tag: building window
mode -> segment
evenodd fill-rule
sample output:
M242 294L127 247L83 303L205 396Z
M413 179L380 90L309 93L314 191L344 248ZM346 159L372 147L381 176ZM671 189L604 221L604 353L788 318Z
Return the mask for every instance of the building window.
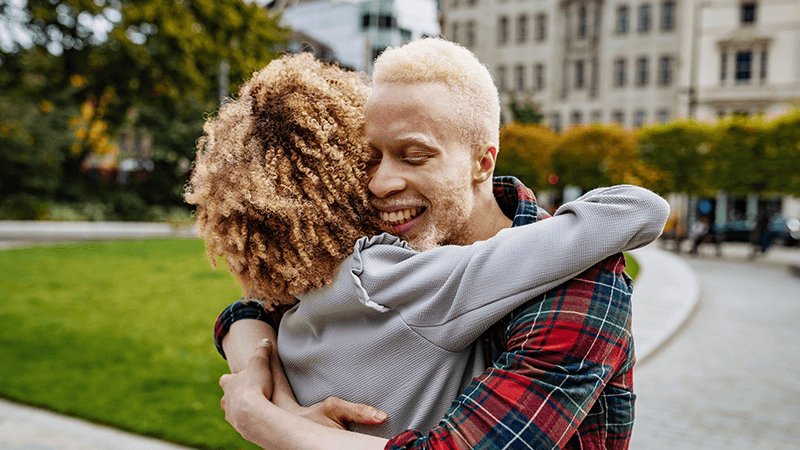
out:
M535 16L535 41L540 42L546 40L547 36L547 29L546 16L544 13L540 13Z
M659 58L659 62L658 83L661 86L667 86L672 83L673 75L673 58L670 56L663 56Z
M723 85L727 78L728 54L727 50L723 49L720 55L720 81Z
M765 47L761 52L760 57L760 62L759 77L762 82L767 80L767 75L768 55L768 51Z
M375 14L364 13L361 17L361 23L362 29L368 29L366 28L376 27L379 29L393 29L397 26L395 17L389 14L381 14L373 15Z
M625 86L626 82L626 60L623 58L618 58L614 60L614 76L613 78L614 82L614 86L619 87Z
M629 7L626 5L619 5L616 10L616 23L615 30L617 34L624 34L628 32L629 24Z
M469 21L466 26L466 30L465 45L468 47L472 47L476 44L475 23L474 21Z
M656 120L660 123L664 123L668 122L670 117L670 113L668 109L658 109L656 113Z
M645 33L650 31L652 22L652 16L651 5L647 3L640 5L639 9L638 20L638 25L637 30L641 33Z
M586 38L587 32L587 9L585 5L581 5L578 9L577 28L577 36L581 39Z
M404 42L408 42L412 40L412 32L409 30L404 28L400 28L399 30L400 32L401 38Z
M508 39L508 18L502 15L498 20L498 31L497 38L498 44L503 44L507 43Z
M545 81L544 64L536 64L534 67L534 89L538 91L544 89L545 85Z
M514 67L515 85L515 91L525 91L525 67L522 65L518 65Z
M598 123L602 122L602 111L600 110L593 110L591 113L591 122L594 123Z
M503 93L506 89L506 67L501 65L497 67L497 80L498 90Z
M570 124L573 125L578 125L582 124L583 120L583 115L581 111L575 110L571 112L570 119Z
M660 27L661 31L672 31L675 27L675 0L667 0L662 2L661 6Z
M517 43L523 43L527 40L528 34L528 15L521 15L517 17L516 38Z
M612 121L620 125L624 125L625 119L625 115L624 111L620 110L613 110L611 114Z
M579 60L575 62L574 69L575 70L574 75L574 87L577 89L583 89L585 85L585 64L584 60Z
M561 115L560 113L556 112L555 112L551 114L550 119L550 126L554 131L559 132L562 130Z
M752 75L752 51L749 50L745 51L737 51L735 57L735 81L738 83L749 83Z
M456 21L451 24L451 34L449 38L450 41L454 42L458 42L459 34L459 25Z
M755 2L749 1L741 3L740 8L740 23L744 25L751 25L755 23L757 19L757 3Z
M645 111L640 109L634 112L633 123L632 125L637 128L643 126L645 122L646 113Z
M649 76L649 70L648 61L647 57L641 57L636 60L636 86L644 86L648 84Z

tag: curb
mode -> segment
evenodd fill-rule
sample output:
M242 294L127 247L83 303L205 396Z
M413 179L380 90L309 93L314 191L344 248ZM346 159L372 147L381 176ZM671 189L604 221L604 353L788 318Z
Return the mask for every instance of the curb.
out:
M660 249L656 245L652 244L646 247L631 252L639 264L640 271L634 286L634 292L632 300L633 318L632 330L635 344L637 364L641 364L675 335L696 309L701 295L698 277L688 264L676 255Z

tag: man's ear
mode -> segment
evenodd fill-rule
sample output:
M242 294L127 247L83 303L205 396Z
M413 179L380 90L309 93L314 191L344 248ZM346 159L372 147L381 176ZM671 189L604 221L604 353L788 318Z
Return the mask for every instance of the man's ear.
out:
M496 162L497 150L496 146L492 144L485 144L475 159L474 165L473 182L483 182L490 178L493 174Z

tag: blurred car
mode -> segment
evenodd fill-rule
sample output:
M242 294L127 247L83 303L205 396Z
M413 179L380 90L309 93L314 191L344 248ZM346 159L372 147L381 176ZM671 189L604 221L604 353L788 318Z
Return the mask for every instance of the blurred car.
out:
M769 230L771 234L771 240L773 244L789 246L794 246L800 244L800 220L796 218L788 218L779 215L772 218L769 225ZM715 226L715 232L719 234L724 241L731 242L749 242L755 223L745 220L734 220L724 224Z

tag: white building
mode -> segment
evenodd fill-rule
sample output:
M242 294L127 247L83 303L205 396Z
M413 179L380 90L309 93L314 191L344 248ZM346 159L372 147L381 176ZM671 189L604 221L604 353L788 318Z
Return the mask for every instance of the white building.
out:
M777 114L800 102L800 0L442 0L444 36L470 48L492 71L506 105L512 99L530 99L539 105L549 124L557 130L572 124L596 122L616 122L633 127L680 117L695 116L702 119L714 119L722 113Z
M694 15L699 32L696 40L697 54L697 118L708 120L731 114L765 114L771 117L785 112L790 108L800 106L800 0L764 0L756 1L716 0L696 3Z
M435 0L289 0L276 3L275 8L282 8L282 24L307 35L331 48L337 61L345 66L371 73L372 64L376 56L389 46L399 46L411 40L439 34L438 13Z

